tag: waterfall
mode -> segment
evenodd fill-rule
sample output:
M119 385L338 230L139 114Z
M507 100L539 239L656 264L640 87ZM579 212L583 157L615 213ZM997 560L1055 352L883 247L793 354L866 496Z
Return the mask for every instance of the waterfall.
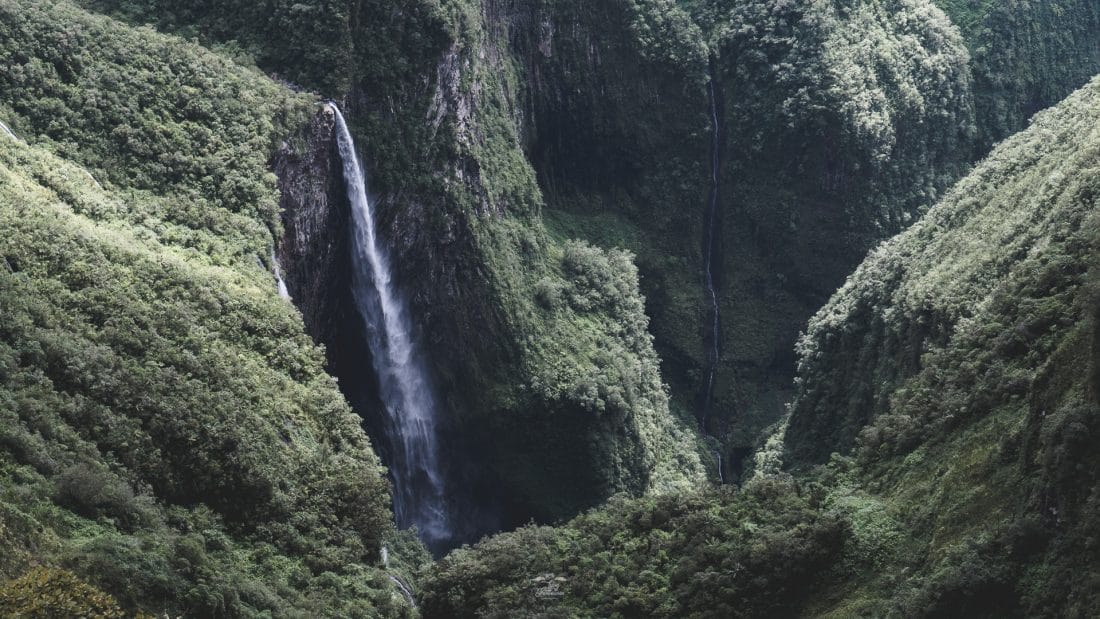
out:
M453 536L445 501L444 481L439 462L436 409L426 372L413 338L406 305L393 284L386 254L377 237L373 210L367 195L364 170L359 161L353 140L342 114L334 104L329 104L336 117L338 146L353 219L353 294L358 311L365 323L385 414L386 437L390 445L388 464L394 485L394 509L398 527L405 528L415 525L422 540L433 550L444 548Z
M714 393L716 372L720 356L720 308L714 273L714 262L716 250L715 235L719 196L719 166L720 132L713 75L709 85L709 95L712 126L711 188L706 227L706 239L704 251L705 271L705 287L711 303L711 346L708 352L708 364L706 388L704 395L703 410L701 424L705 433Z
M6 124L0 121L0 130L12 139L16 141L20 141L19 139L11 130Z
M709 99L712 127L711 185L710 198L706 218L706 229L704 253L705 271L705 285L711 306L710 335L711 346L708 352L708 363L706 383L703 399L700 423L701 430L704 435L709 435L709 419L714 397L716 375L720 359L720 307L715 276L716 230L718 220L720 157L721 137L713 66L709 86ZM715 455L717 460L718 474L721 483L725 483L720 450L716 450Z
M271 253L271 260L273 273L276 280L278 295L285 300L290 301L291 299L287 285L282 275L281 266L274 252Z
M411 608L416 609L417 605L415 598L411 590L402 579L392 574L388 574L389 580L396 586Z

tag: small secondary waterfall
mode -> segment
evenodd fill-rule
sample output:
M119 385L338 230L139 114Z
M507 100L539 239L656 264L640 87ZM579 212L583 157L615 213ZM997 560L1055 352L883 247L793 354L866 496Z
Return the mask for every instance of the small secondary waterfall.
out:
M11 130L6 124L0 121L0 131L1 131L12 139L17 141L21 141Z
M711 304L710 345L708 352L708 364L705 390L700 423L703 434L709 434L708 423L713 402L717 369L720 358L720 308L715 275L716 231L718 215L720 156L721 137L713 68L709 85L709 101L712 124L711 184L710 199L706 216L706 234L704 251L705 273L705 287ZM722 468L722 454L716 450L720 482L725 482Z
M276 280L278 295L285 300L291 300L288 288L282 274L281 266L273 252L272 251L271 260L273 273Z
M435 404L425 369L414 341L406 306L393 285L387 257L377 237L373 210L367 195L364 170L359 161L353 140L342 114L334 104L330 105L336 117L338 146L353 219L353 290L356 306L365 324L385 412L390 456L389 468L394 482L394 508L398 526L404 528L415 525L422 540L434 551L445 546L454 535L446 507L443 476L440 469Z

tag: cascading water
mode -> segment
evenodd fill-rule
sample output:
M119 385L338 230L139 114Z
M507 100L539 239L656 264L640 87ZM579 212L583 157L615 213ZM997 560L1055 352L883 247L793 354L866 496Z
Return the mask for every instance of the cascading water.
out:
M12 139L18 141L20 141L18 137L11 130L7 125L0 121L0 131L1 131Z
M404 528L415 525L422 540L433 550L444 548L451 540L453 533L445 501L444 478L440 469L435 405L427 376L414 341L406 307L393 284L386 254L377 237L373 210L367 195L364 171L359 161L351 134L339 109L330 103L336 119L338 148L353 219L353 293L357 308L365 324L386 417L387 438L390 445L388 465L394 482L394 508L398 526Z
M277 290L280 297L285 300L290 301L291 299L287 285L283 277L280 263L278 261L273 251L272 253L271 258L273 273L276 280Z
M708 423L714 396L716 375L720 357L720 308L714 272L716 248L715 231L717 224L719 196L720 143L721 137L713 69L709 85L709 101L712 124L711 184L710 200L706 217L706 237L704 250L705 272L705 287L711 303L710 348L708 352L708 369L700 424L704 434L709 434ZM722 460L722 454L716 450L719 480L724 483Z

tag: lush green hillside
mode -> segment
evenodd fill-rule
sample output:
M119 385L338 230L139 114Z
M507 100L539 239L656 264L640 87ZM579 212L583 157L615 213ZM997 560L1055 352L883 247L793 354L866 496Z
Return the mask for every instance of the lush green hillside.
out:
M30 144L0 136L0 415L0 511L0 575L11 579L36 563L66 569L116 598L126 608L200 616L401 613L404 605L382 572L370 567L392 529L387 484L366 437L323 367L323 354L303 332L299 314L276 295L272 276L256 260L269 254L277 223L275 185L265 163L279 141L294 134L312 112L313 102L193 45L87 14L65 2L8 2L0 3L0 104L5 121ZM11 584L0 596L0 613L11 614L80 588L63 572L46 572Z
M425 616L509 615L540 612L550 616L753 616L772 615L879 616L1092 616L1098 609L1094 574L1084 568L1099 559L1092 536L1100 516L1096 454L1088 442L1100 417L1097 274L1100 84L1098 79L999 148L911 229L875 252L815 319L801 347L800 388L786 436L793 464L855 443L854 458L834 456L828 465L793 477L777 470L781 433L758 458L758 476L739 492L613 503L556 529L527 528L452 554L437 564L425 580ZM849 399L848 394L874 393L866 402Z
M752 450L763 428L777 420L789 395L794 368L793 345L803 325L878 241L904 228L965 170L973 120L966 50L951 23L928 1L796 2L736 2L716 24L717 78L721 91L724 144L720 194L722 351L716 394L718 430L735 456Z
M802 343L801 384L786 437L793 465L853 448L868 480L905 511L905 524L928 537L929 551L924 566L934 578L913 594L942 605L965 602L1019 604L1027 613L1087 615L1096 613L1095 585L1089 572L1071 567L1093 564L1097 547L1088 539L1097 517L1095 451L1087 447L1098 413L1096 298L1097 188L1100 147L1100 81L1094 81L1053 110L1040 115L1029 130L1009 140L910 231L877 250L815 319ZM946 586L954 597L935 591Z
M977 124L979 129L978 154L984 154L995 143L1024 128L1030 115L1058 102L1100 71L1100 5L1090 0L1018 0L1003 2L984 0L935 0L959 27L970 48Z

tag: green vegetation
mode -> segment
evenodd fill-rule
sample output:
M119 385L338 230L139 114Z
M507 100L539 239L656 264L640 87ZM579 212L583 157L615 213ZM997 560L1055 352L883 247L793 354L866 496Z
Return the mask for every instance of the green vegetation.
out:
M148 30L130 29L108 19L91 15L64 2L29 2L7 0L0 5L0 60L6 68L0 75L0 103L15 113L10 123L17 133L32 136L60 156L83 164L97 181L128 190L147 190L157 196L137 212L115 207L116 215L143 225L165 242L201 250L221 265L233 260L254 262L253 255L267 256L278 219L274 179L266 164L277 143L291 135L311 115L311 99L295 96L265 78L194 45L158 36Z
M323 354L302 331L300 316L276 295L269 272L256 266L257 256L268 254L277 225L275 183L265 165L279 140L293 135L310 114L313 103L196 46L90 15L66 3L8 2L0 4L3 104L14 113L13 128L35 144L0 139L0 379L0 557L0 575L13 579L33 564L61 565L130 609L205 616L401 614L404 603L373 562L391 526L387 485L369 443L323 366ZM83 589L75 580L32 573L11 587L13 604L55 609Z
M46 568L34 568L18 579L8 582L0 591L0 609L5 615L38 619L63 616L74 617L92 617L106 619L121 619L126 616L115 600L108 595L82 582L69 571Z
M799 396L785 431L786 455L774 439L757 459L763 467L740 491L615 501L556 529L529 527L453 553L432 567L423 583L425 616L768 616L1091 616L1100 608L1092 566L1100 557L1093 537L1099 516L1097 457L1088 440L1100 419L1098 251L1100 224L1097 219L1100 80L1096 80L1000 147L911 229L877 250L815 319L801 345ZM801 470L793 477L775 466L781 457ZM851 458L828 452L852 449Z
M1100 30L1100 6L1090 0L1034 0L1002 2L987 0L935 0L962 30L972 54L971 66L977 123L979 131L978 154L984 154L997 142L1024 128L1030 115L1058 102L1100 71L1100 47L1097 43L1097 34Z
M304 2L281 0L259 3L246 0L232 0L214 5L196 0L156 0L152 1L116 0L76 0L83 6L135 24L151 24L160 30L203 41L226 55L248 63L255 62L305 86L330 95L346 92L351 85L353 50L351 26L355 10L354 3L336 0L316 0Z
M0 141L0 615L413 616L402 587L417 591L423 616L1092 616L1100 612L1096 531L1100 524L1100 460L1089 438L1100 430L1100 224L1095 215L1100 186L1100 81L1094 82L1001 146L945 196L976 158L1100 69L1100 9L1087 0L821 0L410 1L0 0L0 118L27 141ZM272 159L285 143L305 145L320 95L339 99L363 152L378 220L440 389L448 456L463 465L471 492L454 503L491 497L494 523L526 526L455 551L434 564L411 531L394 532L383 468L294 308L278 298L266 261L282 231ZM693 418L706 364L702 240L711 180L711 85L720 127L719 278L724 337L713 425L725 462L756 464L740 489L705 487L715 441L700 439ZM796 333L870 247L912 224L912 228L875 250L811 323L795 352Z
M523 616L574 617L676 617L687 616L746 617L786 615L820 592L804 584L830 572L849 536L841 519L816 509L820 498L798 493L795 485L788 481L765 480L748 485L743 492L724 491L637 500L613 499L608 505L557 528L531 526L486 540L476 547L455 551L440 561L425 580L422 610L425 617Z

